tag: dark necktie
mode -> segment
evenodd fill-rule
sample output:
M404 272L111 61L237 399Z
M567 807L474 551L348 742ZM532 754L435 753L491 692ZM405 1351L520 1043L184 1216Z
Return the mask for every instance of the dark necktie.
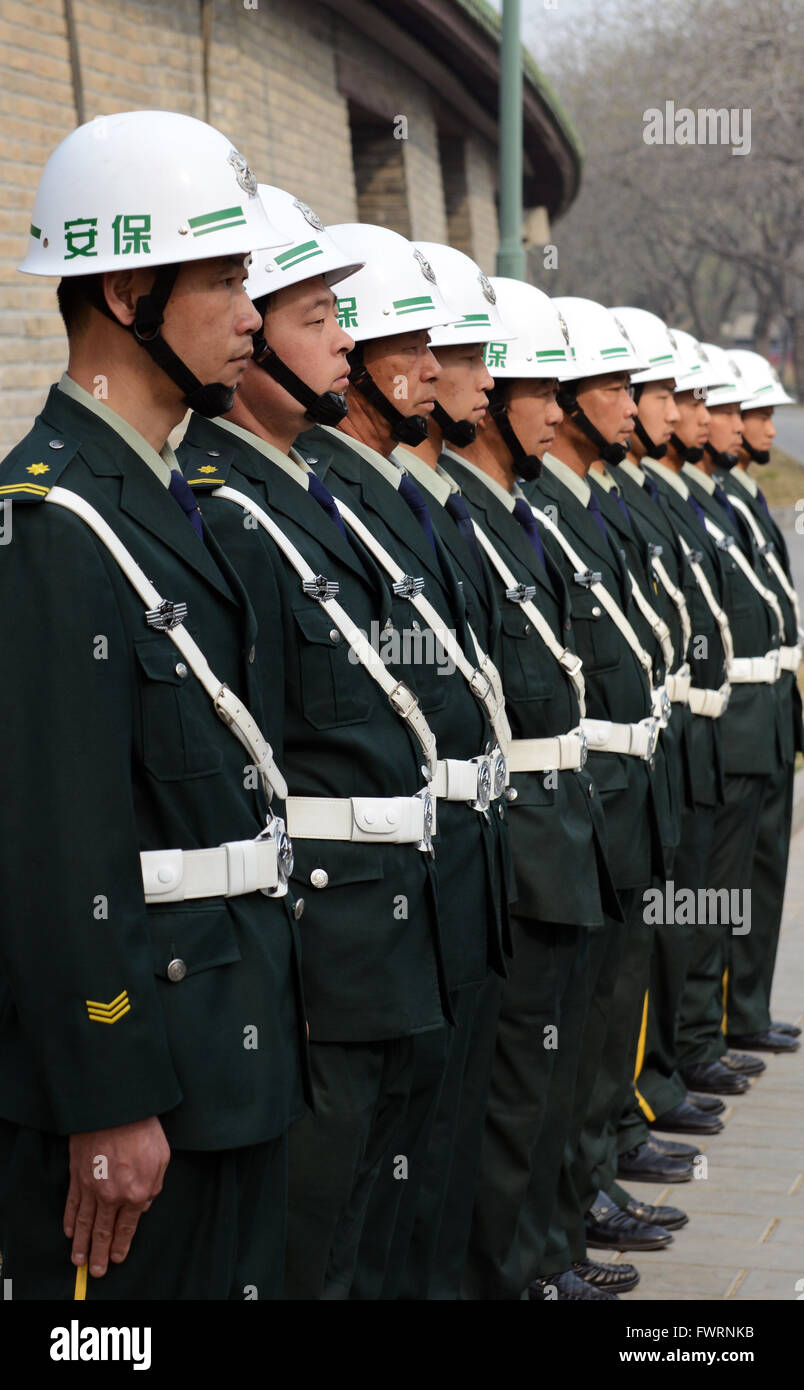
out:
M688 496L688 503L701 525L705 530L706 522L706 515L698 502L690 492Z
M629 530L632 530L630 518L626 505L619 492L616 488L613 487L610 494L622 513Z
M445 502L445 509L452 517L462 537L473 556L481 578L484 572L482 559L468 507L460 493L450 493Z
M741 533L741 527L736 513L725 491L719 484L715 483L714 488L714 497L726 513L732 526L739 536Z
M598 502L593 491L590 490L590 495L587 507L594 521L604 536L608 539L608 534L604 519Z
M341 532L345 539L348 539L344 524L340 514L334 497L313 471L307 474L309 491L312 496Z
M197 535L203 541L203 525L196 498L181 472L177 469L171 469L169 488L170 493L182 509Z
M527 535L530 542L540 558L542 565L546 567L545 562L545 557L541 539L536 521L530 506L524 498L516 498L513 510L513 515Z
M414 482L407 474L402 474L398 491L405 501L427 537L434 552L437 556L434 533L429 512L423 496Z
M659 503L660 496L659 491L653 479L649 476L647 472L643 472L645 490L654 502Z

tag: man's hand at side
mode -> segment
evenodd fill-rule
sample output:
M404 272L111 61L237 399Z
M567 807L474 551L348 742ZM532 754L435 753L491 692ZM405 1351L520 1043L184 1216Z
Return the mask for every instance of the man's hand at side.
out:
M126 1258L140 1217L160 1192L170 1156L169 1146L158 1118L153 1118L104 1130L70 1135L70 1183L64 1214L64 1233L73 1240L71 1261L78 1267L89 1259L90 1273L97 1278L106 1273L109 1259L118 1264Z

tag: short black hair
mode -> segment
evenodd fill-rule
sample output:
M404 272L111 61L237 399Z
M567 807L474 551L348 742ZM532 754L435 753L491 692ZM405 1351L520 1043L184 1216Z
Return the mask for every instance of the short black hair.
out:
M57 288L57 300L59 309L68 337L79 333L86 327L89 317L89 309L91 305L97 305L99 295L102 291L101 278L99 274L62 278Z

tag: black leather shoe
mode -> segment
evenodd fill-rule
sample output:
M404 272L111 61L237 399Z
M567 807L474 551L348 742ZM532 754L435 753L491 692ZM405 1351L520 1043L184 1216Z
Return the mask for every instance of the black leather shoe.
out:
M685 1182L692 1179L691 1161L687 1158L664 1155L647 1140L618 1156L617 1178L636 1179L648 1181L656 1180L664 1182Z
M717 1096L713 1094L705 1094L700 1092L688 1091L685 1099L696 1108L712 1115L718 1115L724 1112L726 1107L723 1101Z
M626 1204L624 1210L635 1219L652 1226L659 1226L667 1230L679 1229L689 1223L689 1218L687 1214L679 1209L664 1205L653 1205L639 1202L632 1198Z
M617 1301L617 1295L602 1288L599 1288L579 1277L572 1269L561 1273L536 1279L528 1286L528 1298L532 1301L589 1301L594 1300Z
M715 1115L702 1111L685 1100L672 1109L657 1117L652 1123L652 1127L670 1132L689 1133L702 1135L719 1133L723 1128L723 1122Z
M623 1250L648 1250L665 1248L673 1242L673 1237L668 1229L639 1221L621 1209L604 1194L605 1193L600 1192L585 1217L585 1224L587 1245L592 1248Z
M697 1146L684 1143L679 1140L661 1138L656 1134L652 1132L648 1141L655 1150L667 1156L684 1158L691 1161L700 1155L700 1150Z
M771 1026L772 1031L796 1038L801 1036L802 1029L798 1026L794 1024L786 1022L772 1021Z
M772 1028L754 1035L729 1035L728 1040L729 1046L752 1051L764 1051L777 1053L794 1052L799 1049L800 1044L796 1038L787 1034L775 1032Z
M603 1263L585 1259L586 1260L573 1262L573 1272L579 1277L596 1288L617 1294L628 1292L637 1286L641 1277L633 1264Z
M758 1075L766 1071L766 1065L762 1060L747 1053L729 1051L719 1060L733 1071L739 1072L746 1076Z
M690 1089L719 1094L743 1094L749 1087L748 1079L740 1073L733 1072L718 1061L694 1064L682 1070L683 1079Z

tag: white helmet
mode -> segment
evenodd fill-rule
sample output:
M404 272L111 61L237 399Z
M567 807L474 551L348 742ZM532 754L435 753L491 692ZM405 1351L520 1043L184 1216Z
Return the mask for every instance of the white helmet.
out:
M338 297L338 314L341 325L358 342L429 328L450 322L455 316L442 296L433 269L425 256L406 238L388 228L367 224L346 223L328 227L332 237L354 263L363 262L363 268L340 283Z
M794 404L794 400L785 390L775 369L768 360L759 353L743 349L734 349L729 352L729 357L740 370L743 394L740 404L743 411L777 405Z
M677 345L680 361L680 370L676 377L676 394L695 390L703 393L725 384L723 380L724 371L722 364L711 363L705 347L690 333L677 329L671 329Z
M741 368L733 359L733 355L717 345L708 343L700 343L706 355L709 365L719 379L719 384L707 391L707 407L713 406L739 404L745 393Z
M243 157L222 133L194 117L163 111L132 111L97 118L77 128L53 151L41 177L33 209L28 253L19 270L35 275L77 276L145 265L156 266L251 252L255 245L278 245L289 238L269 220L257 193L257 181Z
M647 364L645 368L632 374L631 382L635 385L675 378L677 372L680 368L680 359L675 338L661 318L649 311L631 306L616 306L610 310L620 324L624 327L640 358Z
M329 287L361 269L364 262L346 256L337 245L316 213L306 204L284 189L260 183L259 194L269 221L286 232L285 240L291 244L278 249L270 245L254 252L247 287L252 300L256 300L286 286L321 275Z
M506 277L493 277L491 281L500 313L514 336L512 341L495 339L486 344L485 361L491 375L497 378L520 378L563 379L570 367L570 339L566 323L552 300L540 289L527 283Z
M455 248L436 243L417 241L413 245L431 265L441 291L455 317L450 323L433 327L430 331L430 347L435 347L488 342L491 338L502 341L511 337L500 314L493 284L471 258Z
M551 301L565 322L569 338L571 359L570 368L564 379L575 380L621 371L640 371L647 365L632 343L625 328L611 311L595 301L577 297L557 297Z

